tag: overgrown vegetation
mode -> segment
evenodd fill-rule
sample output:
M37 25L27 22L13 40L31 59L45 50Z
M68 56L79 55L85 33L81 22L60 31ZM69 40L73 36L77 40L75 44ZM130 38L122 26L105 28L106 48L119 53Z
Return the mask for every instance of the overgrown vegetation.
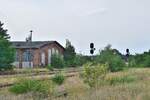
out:
M59 73L56 73L54 77L53 76L52 81L58 85L64 84L62 83L65 81L65 77L61 72L57 72Z
M117 49L113 49L112 50L111 45L107 45L104 49L100 50L99 54L95 55L93 58L93 60L92 61L90 56L84 56L81 54L76 54L74 46L73 46L69 40L66 40L66 50L64 56L64 60L65 66L69 67L73 67L80 66L84 65L85 63L92 62L96 64L103 64L107 63L109 66L109 70L112 72L120 71L127 68L138 67L149 67L150 65L150 50L147 52L142 53L144 54L139 54L131 55L129 51L128 53L128 56L126 55L121 54Z
M16 94L21 94L30 92L43 94L43 95L47 96L51 94L53 90L54 86L51 81L41 81L29 79L21 79L19 80L18 81L18 82L10 88L10 91Z
M9 70L10 70L14 67L11 65L14 61L15 57L15 51L12 47L10 42L9 41L10 36L7 34L7 30L3 29L3 23L0 22L0 71Z
M123 75L123 76L109 77L108 76L105 80L106 84L113 85L121 84L134 82L137 78L135 76L127 75Z
M141 54L137 54L130 57L131 60L130 61L129 63L134 63L134 66L132 67L150 67L150 50L147 52L145 52ZM132 58L133 59L131 59L131 58Z
M114 72L122 70L126 67L125 60L122 59L118 52L115 52L117 51L113 49L112 50L111 45L109 45L105 47L104 50L101 50L99 55L97 57L96 56L95 63L99 63L103 64L107 63L110 71Z
M105 78L101 78L103 79L99 81L102 81L106 83L101 86L97 85L98 86L94 88L90 88L87 86L87 82L86 85L78 76L67 78L65 82L61 85L56 85L56 88L53 90L55 93L50 92L50 96L46 96L40 95L44 93L45 95L45 92L37 92L40 91L35 88L27 92L24 92L19 95L14 95L8 92L7 93L7 89L2 89L0 92L0 99L5 100L12 98L13 98L16 100L27 100L25 99L32 100L32 99L39 100L44 100L42 99L51 100L92 100L111 100L109 99L118 100L138 100L136 99L143 100L149 100L150 98L149 94L150 92L150 85L149 87L150 81L149 82L150 69L148 68L132 68L130 69L125 71L115 72L110 72L105 75ZM31 80L30 80L32 84L28 85L19 85L19 90L21 89L20 86L23 87L32 87L30 88L34 87L35 84L40 82L43 84L45 84L45 82L49 84L49 82L43 81L38 81L34 82ZM57 97L57 95L63 93L64 90L67 91L68 95L66 96L61 96ZM23 82L21 79L20 83L24 83L27 84L27 82ZM33 90L35 91L36 89L36 92L33 92ZM37 87L39 87L38 84ZM13 87L12 85L11 89ZM94 65L89 65L92 66ZM22 88L25 89L27 88ZM42 89L44 88L39 88ZM47 87L46 90L48 89Z
M101 64L93 65L92 63L88 63L84 65L83 73L81 73L81 75L85 83L86 83L91 87L96 87L96 86L101 84L101 81L102 83L108 71L108 67L107 64Z
M66 65L64 65L64 61L63 57L62 57L58 54L53 54L51 60L51 65L48 66L49 69L56 68L62 68Z
M48 64L47 68L51 71L53 71L53 66L50 64Z
M78 67L83 65L89 62L86 58L87 57L85 57L81 54L76 54L75 59L74 57L74 62L73 63L74 67Z
M91 61L90 57L89 56L85 56L81 54L77 54L75 51L75 48L67 38L66 40L66 45L64 55L64 62L66 67L78 67L83 65Z
M64 55L65 65L68 67L74 67L75 65L74 66L74 62L76 55L75 48L74 47L68 39L66 41L66 45Z

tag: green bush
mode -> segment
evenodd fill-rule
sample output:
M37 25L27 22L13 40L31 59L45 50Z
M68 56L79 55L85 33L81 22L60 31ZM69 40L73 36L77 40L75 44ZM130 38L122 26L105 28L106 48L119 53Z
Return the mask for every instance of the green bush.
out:
M142 60L138 62L137 60L137 65L139 65L139 67L150 67L150 54L143 54L141 58L142 58Z
M7 65L4 67L5 66L1 67L0 66L0 71L12 71L15 67L11 65Z
M109 67L109 69L113 72L119 71L124 69L126 66L125 62L120 56L116 55L114 57L113 55L110 61L108 61Z
M109 70L112 72L114 72L122 70L126 67L125 61L122 59L121 55L117 50L113 49L112 49L110 45L109 45L105 47L105 49L100 51L100 53L96 58L95 63L103 63L103 64L107 63L109 66Z
M91 62L91 60L89 56L84 56L80 54L77 54L73 57L75 58L70 58L70 60L65 60L65 65L68 67L78 67L83 65L87 63L87 62Z
M150 55L146 55L148 56L145 56L144 61L144 66L142 67L150 67Z
M53 71L53 68L51 64L49 64L47 68L52 71Z
M65 79L65 78L63 74L59 72L60 73L56 73L56 74L52 79L53 82L59 85L63 84L63 83Z
M71 63L73 64L69 64L72 66L70 67L76 67L82 65L81 63L82 63L80 55L79 57L77 54Z
M82 66L82 65L87 63L86 59L82 56L84 55L78 55L80 54L76 55L74 59L73 58L72 67L75 67ZM70 63L70 65L71 65L71 64Z
M64 66L64 62L63 57L59 56L61 55L54 54L53 56L52 54L51 63L51 67L56 68L63 68Z
M132 67L130 68L134 67L138 67L136 63L136 59L135 61L134 57L130 57L129 59L128 66L129 68Z
M136 66L133 67L150 67L150 50L147 52L143 52L145 53L133 55L132 60L134 60L134 61L136 65Z
M107 71L108 73L108 68L107 64L101 64L93 65L92 63L88 63L84 65L84 68L82 74L81 72L81 77L82 77L85 83L86 83L91 87L96 87L97 85L101 85L100 84L104 79L106 75Z
M51 82L42 81L27 79L20 79L18 82L9 89L10 91L16 94L21 94L31 92L37 93L41 93L45 95L49 95L49 93L52 93L53 85Z

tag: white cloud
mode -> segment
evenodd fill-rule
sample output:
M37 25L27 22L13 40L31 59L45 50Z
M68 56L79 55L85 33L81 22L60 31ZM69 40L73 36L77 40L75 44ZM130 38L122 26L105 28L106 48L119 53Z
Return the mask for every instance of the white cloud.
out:
M106 8L98 8L100 9L95 9L82 12L79 16L91 16L97 14L103 14L107 12L109 10Z

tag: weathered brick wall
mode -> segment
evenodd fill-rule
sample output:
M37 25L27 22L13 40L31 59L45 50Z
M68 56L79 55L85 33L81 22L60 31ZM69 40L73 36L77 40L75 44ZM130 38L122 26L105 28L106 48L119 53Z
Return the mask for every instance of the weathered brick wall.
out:
M44 46L38 49L31 49L33 52L34 56L33 57L33 62L32 60L33 64L33 67L37 67L41 66L41 53L44 52L45 54L45 64L48 65L48 50L53 48L58 50L59 54L63 55L64 53L64 49L59 46L58 44L54 43L52 44L47 44ZM19 55L19 68L22 68L23 56L23 52L28 49L17 49L17 51Z
M40 61L40 49L35 49L33 50L34 52L33 65L35 67L41 66L39 65Z
M45 63L46 63L46 65L48 65L48 50L53 48L58 50L59 54L63 55L64 54L64 49L63 49L59 46L57 44L54 44L54 43L53 44L48 44L44 46L40 49L40 52L41 52L40 55L43 52L45 53ZM40 58L42 58L40 57ZM41 60L41 59L40 60Z

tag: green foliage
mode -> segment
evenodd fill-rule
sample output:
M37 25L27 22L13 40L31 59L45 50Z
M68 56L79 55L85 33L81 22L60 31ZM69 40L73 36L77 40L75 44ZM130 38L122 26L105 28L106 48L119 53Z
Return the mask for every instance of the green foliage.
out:
M137 67L150 67L150 50L149 52L145 52L142 54L136 54L134 57Z
M21 79L17 82L19 83L17 83L10 88L9 90L14 93L17 94L21 94L31 92L41 93L45 95L47 95L52 92L53 86L51 82L40 81L28 79Z
M14 54L15 50L12 48L10 43L8 39L10 38L8 34L7 35L7 30L3 29L3 23L0 22L0 71L7 70L9 70L13 68L11 64L13 63L14 59Z
M115 51L117 50L111 49L111 46L109 45L107 46L106 46L104 50L100 51L100 55L98 55L95 61L96 63L100 63L105 64L106 62L109 66L109 70L113 72L114 72L118 71L123 70L126 65L125 62L121 57L118 52Z
M74 66L74 62L76 55L74 46L72 46L70 41L68 40L66 40L66 46L64 54L65 65L68 67L73 67Z
M49 67L58 68L63 68L64 66L64 62L63 57L59 56L61 55L53 54L51 60L51 66Z
M79 54L75 56L74 61L72 65L75 65L72 67L76 66L74 67L78 66L81 66L87 63L88 62L83 55Z
M17 94L26 93L32 91L33 87L37 82L38 81L28 80L21 80L21 81L10 88L10 91Z
M106 78L107 83L109 83L111 85L121 84L124 83L128 83L132 82L136 80L136 78L130 75L126 75L124 76L114 77L107 79Z
M53 71L53 68L51 64L50 64L46 67L50 70Z
M130 57L129 58L128 67L132 68L133 67L137 67L135 58L132 56Z
M6 40L8 40L10 37L8 33L7 35L7 30L5 29L3 29L3 25L4 25L0 20L0 37Z
M144 57L143 66L144 67L150 67L150 55L148 55Z
M91 87L95 87L101 83L101 81L103 81L105 77L107 72L108 72L108 68L107 64L101 64L93 65L92 63L88 63L84 65L83 73L81 73L81 77L82 77L85 83L86 83Z
M53 82L59 85L63 84L64 80L65 80L65 76L63 74L59 72L60 73L56 73L56 74L52 79Z
M82 66L82 65L87 63L89 60L89 58L84 56L80 54L76 54L74 46L73 46L69 40L66 40L66 46L64 54L64 58L65 64L67 67L73 67Z
M15 51L13 47L12 49L10 42L8 40L4 39L8 37L2 38L5 37L0 35L0 71L5 70L9 70L13 68L11 64L14 62L15 56ZM1 33L1 29L0 31Z
M141 54L137 54L133 55L129 58L129 67L150 67L150 51L146 52L145 52Z

